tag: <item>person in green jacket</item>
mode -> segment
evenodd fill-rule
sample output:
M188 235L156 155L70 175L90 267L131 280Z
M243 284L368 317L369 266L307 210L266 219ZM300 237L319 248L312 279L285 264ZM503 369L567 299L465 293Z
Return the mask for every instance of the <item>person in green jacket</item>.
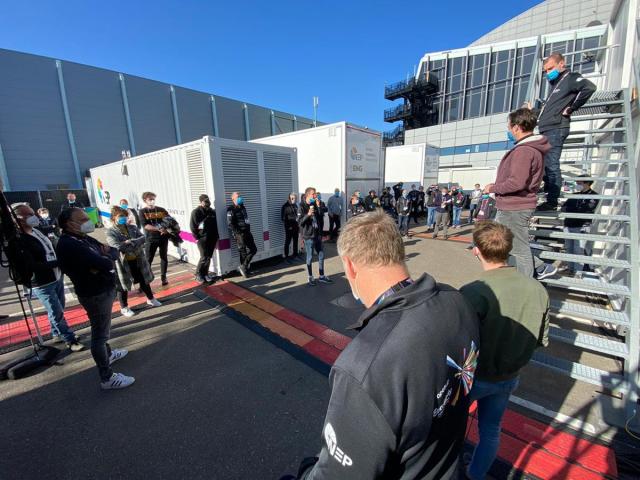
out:
M537 347L548 345L548 321L549 297L545 288L537 281L520 273L513 267L508 266L507 262L513 243L513 234L506 226L492 221L477 222L473 232L473 253L481 262L484 271L480 278L462 287L460 291L473 307L480 321L480 352L475 380L471 392L471 400L478 400L479 441L467 470L467 476L473 480L484 479L495 458L499 446L500 424L508 403L511 392L517 388L520 370L528 363Z

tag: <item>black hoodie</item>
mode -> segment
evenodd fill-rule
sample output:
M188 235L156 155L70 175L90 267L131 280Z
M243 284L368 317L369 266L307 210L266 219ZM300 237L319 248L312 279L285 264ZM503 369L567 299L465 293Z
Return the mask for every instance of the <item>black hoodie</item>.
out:
M470 389L477 359L479 335L477 316L459 292L451 287L437 284L433 278L425 274L414 283L393 294L364 312L356 326L360 331L338 358L331 371L332 392L322 434L323 447L317 462L313 467L302 474L301 478L312 480L361 479L453 479L466 431Z

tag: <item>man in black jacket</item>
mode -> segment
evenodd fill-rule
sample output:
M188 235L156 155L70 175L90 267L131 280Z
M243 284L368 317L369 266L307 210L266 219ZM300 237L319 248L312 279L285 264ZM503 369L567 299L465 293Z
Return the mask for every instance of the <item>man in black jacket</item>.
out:
M253 236L250 229L250 222L248 214L244 204L244 198L237 192L233 192L231 198L233 204L227 207L227 223L229 229L236 241L240 259L239 271L244 278L248 278L250 271L250 263L257 250Z
M545 154L544 161L545 166L544 187L547 196L545 202L536 209L540 211L556 210L562 185L562 177L560 167L560 158L565 140L569 134L571 114L585 104L596 90L596 86L577 72L572 72L566 68L564 57L559 53L552 53L544 62L543 67L550 85L550 91L538 115L538 131L547 138L552 148Z
M298 256L298 236L299 230L298 219L299 211L298 213L297 197L296 193L291 192L287 201L283 205L281 209L281 217L285 230L284 258L287 263L291 264ZM292 246L292 252L293 258L289 258L289 249L290 243Z
M67 195L67 199L66 200L62 205L60 211L61 212L67 209L74 208L84 208L84 205L80 202L77 201L76 196L73 192L69 192Z
M72 208L63 211L58 218L58 223L63 232L57 246L57 254L60 268L72 281L79 301L86 311L91 325L91 352L98 369L101 382L101 388L105 390L126 388L135 382L135 378L112 372L111 364L127 355L128 351L123 349L111 349L109 342L112 310L115 297L115 267L114 262L119 256L118 250L103 244L88 235L94 231L95 226L84 211L78 208Z
M213 281L213 277L209 274L209 269L215 248L219 238L216 213L215 209L211 208L211 202L207 194L203 194L199 196L200 205L192 211L190 219L190 228L193 235L196 239L200 257L196 269L196 280L201 283Z
M465 436L470 393L477 361L479 336L477 316L458 291L446 285L438 285L428 273L413 281L406 267L404 245L392 218L380 211L361 215L350 220L338 240L338 249L352 293L368 308L353 327L359 332L334 363L330 376L332 391L322 433L323 446L319 458L304 460L298 477L309 480L372 479L456 479L458 458ZM376 248L362 248L373 244Z
M167 274L168 264L168 245L170 237L169 233L164 226L163 220L170 215L167 210L156 205L156 195L152 192L143 192L142 198L146 206L139 210L139 218L145 234L147 259L150 266L152 266L156 251L159 251L161 271L161 281L163 286L168 284Z
M323 214L318 206L316 189L312 187L308 187L305 191L305 201L300 203L298 220L305 248L306 258L306 264L308 272L308 283L311 287L316 285L316 281L313 275L312 266L313 254L314 248L318 255L319 269L319 276L318 280L322 283L329 284L334 282L324 273L324 254L322 238L322 231L321 227L322 223L321 216Z
M39 299L45 308L50 325L52 336L65 342L70 350L75 352L84 349L83 345L79 343L74 333L69 327L64 317L65 297L63 276L58 264L58 260L53 245L48 237L39 230L40 220L29 205L25 204L12 205L13 210L16 215L20 229L23 233L19 238L23 253L23 259L32 273L31 282L32 293Z

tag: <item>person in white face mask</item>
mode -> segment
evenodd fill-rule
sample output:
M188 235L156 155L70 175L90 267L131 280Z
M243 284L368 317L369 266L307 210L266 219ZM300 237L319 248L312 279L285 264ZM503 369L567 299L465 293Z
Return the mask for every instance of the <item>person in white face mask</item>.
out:
M57 256L52 243L46 235L39 231L40 220L34 213L30 206L26 204L17 204L12 207L17 219L18 226L21 232L20 239L24 260L32 274L30 280L31 293L40 301L45 308L51 328L51 333L55 340L65 342L70 350L75 352L84 349L83 345L79 343L74 333L69 327L64 317L65 299L63 275L59 267Z
M57 248L57 254L61 271L68 276L73 284L80 303L86 310L91 326L91 352L99 371L102 389L120 389L131 385L136 379L112 371L110 365L128 354L127 350L110 349L109 343L112 309L116 293L115 286L116 272L114 262L119 256L118 250L102 243L88 235L93 232L95 226L84 211L78 208L72 208L63 211L57 219L62 232Z

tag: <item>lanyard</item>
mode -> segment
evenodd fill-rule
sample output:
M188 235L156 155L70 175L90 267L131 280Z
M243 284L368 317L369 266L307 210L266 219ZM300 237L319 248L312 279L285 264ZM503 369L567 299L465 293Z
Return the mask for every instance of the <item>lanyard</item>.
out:
M373 304L377 305L381 304L385 299L398 292L404 288L414 283L412 279L408 278L397 283L381 294L378 298Z

